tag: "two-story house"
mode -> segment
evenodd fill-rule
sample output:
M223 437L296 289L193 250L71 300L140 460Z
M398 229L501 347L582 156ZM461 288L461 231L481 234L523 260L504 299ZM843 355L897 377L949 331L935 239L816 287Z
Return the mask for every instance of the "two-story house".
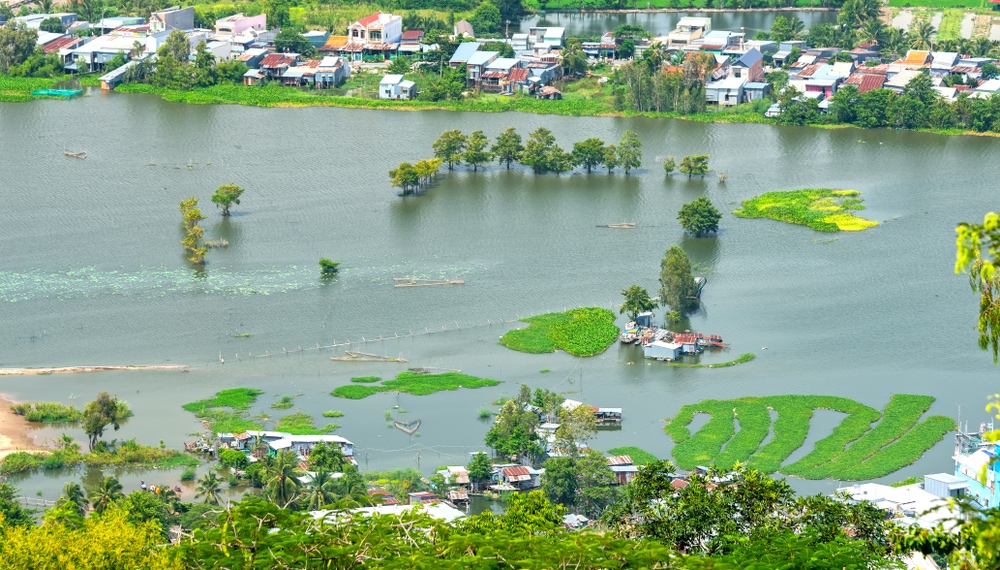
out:
M398 50L402 35L402 17L379 11L352 23L348 28L348 42L339 51L342 56L349 57L356 60L360 60L366 57L388 59Z

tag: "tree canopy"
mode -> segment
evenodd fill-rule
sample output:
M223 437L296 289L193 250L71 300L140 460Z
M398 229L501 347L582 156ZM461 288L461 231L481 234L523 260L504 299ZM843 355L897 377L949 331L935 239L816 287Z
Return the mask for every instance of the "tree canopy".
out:
M510 169L510 165L515 162L520 162L524 149L521 137L514 128L508 128L497 136L497 138L490 150L498 162L502 164L506 164L507 169Z
M680 247L675 245L668 249L661 263L660 280L660 290L659 294L661 306L666 307L678 312L683 317L697 310L699 303L697 297L697 287L695 283L690 262L684 250Z
M461 161L466 147L467 141L466 137L458 130L446 130L433 144L434 156L440 159L447 164L449 170L453 170L455 164Z
M623 134L617 149L618 157L618 165L625 170L626 174L629 174L630 170L641 166L642 150L641 152L642 144L636 133L630 130L626 130Z
M709 233L716 233L718 230L718 223L722 216L707 197L702 196L691 202L684 204L678 213L678 219L682 227L689 233L697 237L701 237Z
M89 439L89 446L92 451L98 439L102 437L106 428L111 425L116 432L125 418L122 407L116 397L102 391L95 400L87 404L83 411L81 423L85 433Z
M471 133L466 142L466 147L463 153L463 159L465 163L473 167L474 171L477 171L479 166L488 163L492 161L493 155L489 148L489 140L482 130L476 130Z
M244 193L244 189L237 185L231 183L219 186L211 197L211 201L222 210L222 216L230 216L230 206L240 204L240 196Z
M637 285L633 285L626 289L622 289L622 295L626 298L621 306L619 314L626 314L630 321L636 321L638 314L653 310L656 305L651 299L647 290Z

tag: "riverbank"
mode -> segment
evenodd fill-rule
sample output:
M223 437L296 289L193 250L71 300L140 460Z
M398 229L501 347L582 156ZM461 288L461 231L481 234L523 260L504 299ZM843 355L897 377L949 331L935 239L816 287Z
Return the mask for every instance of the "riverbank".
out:
M30 433L35 430L23 416L13 413L10 409L10 404L17 403L0 394L0 460L12 453L20 451L49 451L49 448L37 445Z
M0 368L0 376L44 375L60 373L78 373L112 371L181 371L188 370L189 367L185 365L114 365L112 366L79 366L48 368Z

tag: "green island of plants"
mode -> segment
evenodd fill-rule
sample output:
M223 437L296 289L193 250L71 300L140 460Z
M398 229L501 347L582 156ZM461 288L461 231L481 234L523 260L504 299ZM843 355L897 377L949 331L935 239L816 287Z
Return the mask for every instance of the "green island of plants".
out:
M579 308L559 313L549 313L521 319L520 321L530 323L529 327L509 331L501 337L500 342L503 346L519 351L535 354L554 352L559 349L576 356L592 356L603 352L617 339L620 332L614 323L615 315L611 310L600 308Z
M364 376L360 377L353 377L349 380L354 383L375 383L381 381L381 377L377 376Z
M247 418L246 412L249 408L264 391L248 388L234 388L218 392L211 398L188 403L182 406L185 410L194 413L198 418L207 421L213 431L225 433L237 433L252 429L263 429L263 423Z
M454 372L449 372L437 374L422 374L406 371L401 373L394 379L385 381L379 385L360 385L352 384L341 386L331 392L332 396L350 399L362 399L373 394L388 391L398 391L420 396L446 390L451 391L461 388L477 388L495 386L500 382L489 378L481 378Z
M954 420L943 416L928 416L922 421L935 399L929 396L895 394L882 412L850 399L831 396L797 395L740 398L729 400L708 400L684 406L664 429L676 443L673 452L677 465L686 470L705 464L727 470L738 462L764 472L778 472L807 479L867 480L882 477L913 463L955 428ZM846 415L827 437L817 441L809 453L794 463L781 465L790 455L805 444L813 414L816 409L832 410ZM698 432L692 435L687 427L697 414L707 414L711 417ZM771 411L776 412L772 441L762 446L772 427Z
M275 425L275 430L289 433L295 435L319 435L329 433L339 428L339 425L334 423L328 424L322 427L317 427L312 416L303 412L297 412L278 419Z
M742 218L768 218L795 224L806 225L818 231L832 232L841 231L861 231L878 225L878 222L856 216L851 212L864 209L858 190L821 189L803 189L799 190L769 192L743 201L742 208L735 210L733 214Z
M11 412L18 415L24 416L27 421L41 423L52 423L75 422L80 420L82 416L82 412L76 407L56 402L28 402L10 405Z
M690 368L715 368L730 367L739 364L749 362L755 359L755 353L744 353L735 359L726 362L718 363L689 363L673 361L667 363L668 366Z
M616 456L627 455L632 459L634 465L644 465L655 462L659 460L655 455L635 446L623 446L610 449L606 452L610 455Z

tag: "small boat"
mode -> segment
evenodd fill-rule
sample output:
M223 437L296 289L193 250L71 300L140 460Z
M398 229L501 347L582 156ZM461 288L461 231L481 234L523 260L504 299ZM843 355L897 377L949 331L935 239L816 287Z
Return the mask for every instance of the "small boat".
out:
M421 422L420 418L414 421L406 422L394 421L393 423L396 428L400 430L409 435L412 435L419 429Z
M75 158L82 159L86 159L88 155L87 151L80 151L76 152L65 150L64 155Z
M636 223L623 222L624 223L607 224L603 225L599 225L596 227L601 227L615 229L636 229Z

